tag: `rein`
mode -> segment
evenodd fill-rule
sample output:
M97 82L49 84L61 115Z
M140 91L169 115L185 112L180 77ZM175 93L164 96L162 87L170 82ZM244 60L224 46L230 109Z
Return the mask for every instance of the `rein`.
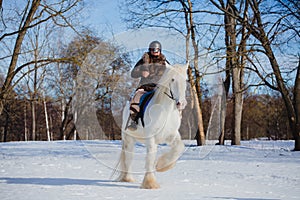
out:
M170 93L169 95L167 92L164 92L164 94L172 100L176 101L176 100L174 97L172 90L169 88L171 87L168 88ZM179 110L180 115L182 118L182 110ZM176 103L178 102L174 102Z
M168 96L170 99L175 101L175 100L172 90L169 88L171 87L168 88L170 93L169 95L167 92L164 92L164 94ZM158 88L159 88L159 87L158 86Z
M170 94L169 94L166 92L163 93L166 95L172 100L176 101L176 99L175 99L172 91L169 87ZM182 118L182 110L179 110L180 115Z
M173 94L174 93L170 90L172 89L168 90L170 91L170 94L169 94L166 92L163 93L168 96L170 99L175 100Z

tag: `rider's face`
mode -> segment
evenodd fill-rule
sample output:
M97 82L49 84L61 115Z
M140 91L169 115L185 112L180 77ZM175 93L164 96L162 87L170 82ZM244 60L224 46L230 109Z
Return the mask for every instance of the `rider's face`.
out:
M151 55L155 56L159 56L160 54L160 49L150 49L150 51Z

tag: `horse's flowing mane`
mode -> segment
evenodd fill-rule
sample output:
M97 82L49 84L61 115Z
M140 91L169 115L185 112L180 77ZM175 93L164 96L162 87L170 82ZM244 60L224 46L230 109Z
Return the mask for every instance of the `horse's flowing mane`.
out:
M186 76L186 68L181 65L177 64L175 65L171 65L167 64L166 67L166 69L164 73L160 79L157 85L157 87L155 95L156 102L161 102L161 97L162 99L166 93L167 95L170 91L170 89L169 87L170 83L175 76L178 75ZM164 95L160 95L163 94L165 94Z
M174 65L170 66L172 65L167 64L166 67L166 69L164 73L160 79L158 83L158 85L168 87L169 82L170 82L172 77L176 74L185 74L186 72L186 68L185 68L178 64Z

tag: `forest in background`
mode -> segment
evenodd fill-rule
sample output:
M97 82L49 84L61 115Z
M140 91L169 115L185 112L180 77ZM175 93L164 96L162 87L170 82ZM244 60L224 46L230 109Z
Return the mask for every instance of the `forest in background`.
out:
M271 140L287 140L294 139L290 133L287 118L287 114L281 98L277 95L269 95L263 94L261 95L256 95L246 96L244 99L242 126L242 140L246 140L264 138ZM30 108L30 101L27 99L14 99L9 106L9 111L3 115L1 115L1 142L33 140L32 129L32 114ZM46 100L46 104L48 115L51 141L52 140L74 139L74 133L75 125L72 120L72 114L68 115L69 121L68 128L62 131L61 127L63 122L62 117L62 106L61 102L48 97ZM106 139L117 140L121 138L121 132L120 127L116 124L112 115L110 106L103 109L99 109L98 117L100 125L105 133L101 139ZM44 141L48 140L45 116L44 103L42 102L37 102L36 107L36 124L37 130L35 140L40 141L38 140ZM204 128L207 129L211 113L211 105L210 98L205 98L203 101L203 110ZM233 116L232 109L232 101L229 100L226 124L226 132L225 139L230 140L232 125L230 120ZM189 135L187 124L182 124L180 131L183 139L195 139L195 132ZM184 110L183 117L185 118L190 113ZM77 134L77 139L82 139L78 136ZM27 126L25 129L25 123ZM219 138L213 138L216 140Z
M199 145L205 145L205 135L209 122L211 111L211 96L205 94L206 88L204 78L209 67L217 65L219 70L214 72L222 74L226 100L221 129L218 133L220 144L226 139L231 139L234 146L240 144L240 140L264 137L271 139L295 139L295 150L300 149L300 125L299 121L300 103L299 42L299 2L292 0L261 1L251 0L235 1L211 0L201 2L189 0L167 1L140 1L124 0L120 6L123 14L123 21L127 24L129 30L150 27L157 27L175 30L185 38L187 60L191 60L188 74L192 92L188 96L197 116L197 129L189 132L186 124L182 123L181 132L184 139L197 139ZM132 61L127 51L95 34L89 27L83 26L81 14L85 7L84 1L79 0L55 1L25 0L20 3L16 1L10 3L0 0L1 14L1 51L0 60L1 68L0 85L0 141L46 140L77 139L120 139L120 130L112 113L112 94L116 84L124 74L130 70ZM77 77L87 57L94 49L106 65L105 70L93 71L101 80L96 85L94 97L97 102L97 120L104 132L97 138L81 138L75 125L76 118L72 106ZM124 90L124 100L133 91ZM90 132L97 132L92 124ZM209 58L204 64L200 61ZM256 90L264 91L255 94Z

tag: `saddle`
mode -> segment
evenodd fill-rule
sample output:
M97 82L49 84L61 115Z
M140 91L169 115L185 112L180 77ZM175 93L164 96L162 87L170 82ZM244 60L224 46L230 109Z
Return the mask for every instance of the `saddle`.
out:
M147 107L150 101L154 95L155 94L155 90L152 90L147 92L141 96L139 104L140 110L140 111L137 115L136 120L137 122L140 117L143 126L143 128L145 124L144 123L144 114Z

